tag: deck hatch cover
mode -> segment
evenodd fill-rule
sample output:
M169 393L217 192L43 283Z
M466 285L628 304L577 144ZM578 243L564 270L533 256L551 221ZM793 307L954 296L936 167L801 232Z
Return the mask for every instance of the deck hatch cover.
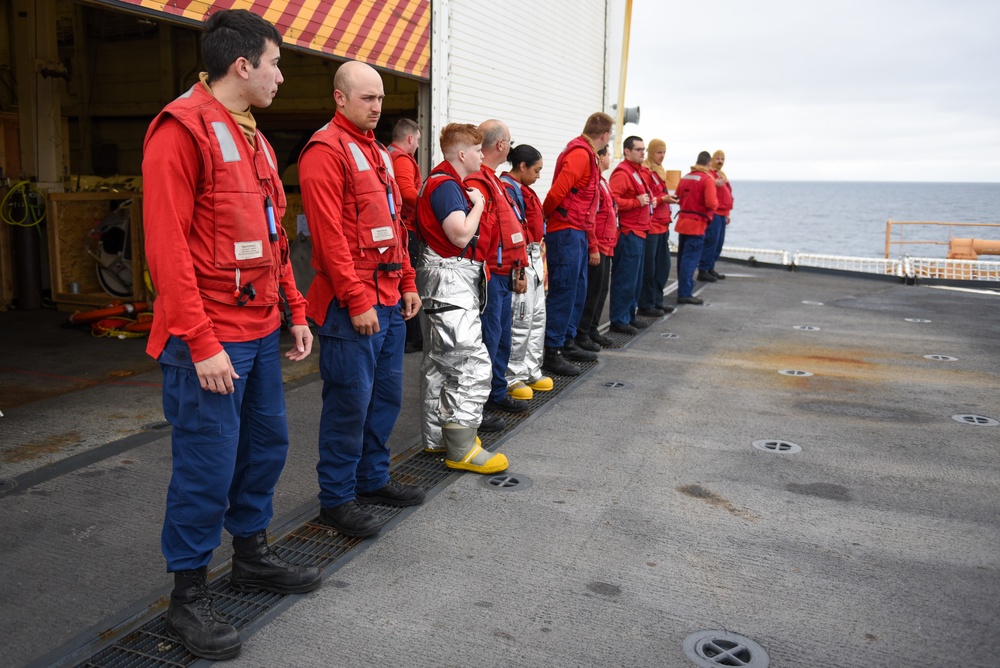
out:
M952 419L962 423L980 426L996 426L1000 425L1000 421L984 416L969 414L961 414L957 415L953 415Z
M793 329L803 331L819 331L821 328L817 326L807 325L797 325L792 327Z
M929 323L933 322L929 319L913 318L904 318L905 323L906 322L915 323Z
M708 668L714 668L718 666L737 666L747 668L768 668L770 659L763 647L754 641L738 634L720 630L716 631L702 631L690 635L682 642L685 655L696 664Z
M795 454L802 451L801 446L787 441L776 439L761 439L752 442L753 447L768 452Z
M936 354L930 354L922 356L926 359L937 361L958 361L959 358L952 356Z
M602 386L607 388L614 389L624 389L631 388L632 385L623 381L610 381L602 383Z
M481 483L488 488L498 491L519 491L531 486L531 480L526 476L522 474L516 474L508 472L490 476L485 476L481 478Z
M787 369L785 370L779 370L778 373L784 375L788 376L807 377L815 375L811 372L801 370L797 370Z
M679 335L675 333L662 333L660 336L665 339L678 339Z

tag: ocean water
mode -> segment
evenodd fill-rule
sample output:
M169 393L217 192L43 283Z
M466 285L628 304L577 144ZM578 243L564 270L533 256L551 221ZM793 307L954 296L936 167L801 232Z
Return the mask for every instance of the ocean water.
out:
M726 245L862 257L884 257L886 221L931 221L1000 224L1000 183L928 183L739 181L732 180L735 204L726 234ZM897 258L904 254L921 257L946 257L947 245L893 246L889 257ZM949 229L902 227L904 240L948 240ZM1000 228L970 228L950 227L951 236L1000 239ZM898 239L898 228L893 227L893 238Z

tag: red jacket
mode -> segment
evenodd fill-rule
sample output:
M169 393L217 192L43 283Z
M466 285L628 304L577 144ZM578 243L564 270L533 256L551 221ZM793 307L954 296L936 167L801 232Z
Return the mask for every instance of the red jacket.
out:
M718 205L714 213L723 216L729 216L734 202L731 183L727 180L723 186L717 186L717 191ZM709 170L713 177L717 179L720 178L719 173L713 170Z
M616 166L612 173L610 180L610 186L618 207L619 225L621 231L635 234L641 238L645 238L650 226L651 204L642 204L638 199L641 194L651 195L642 175L645 168L626 160Z
M596 217L599 194L600 169L598 158L591 142L585 136L579 136L569 142L557 159L551 187L546 196L543 206L543 210L547 219L547 231L552 232L568 229L588 230L592 228Z
M402 200L401 217L404 227L410 231L414 230L414 218L417 198L423 181L418 164L413 155L390 143L387 149L392 161L395 179L399 187Z
M313 135L299 158L299 176L304 209L313 239L312 267L317 271L308 294L309 307L307 313L317 323L323 323L331 301L336 298L354 317L377 305L396 305L404 292L416 292L415 275L407 255L407 237L398 215L401 204L399 189L392 174L390 157L378 146L371 131L362 132L341 114L336 114L331 122Z
M479 228L479 237L476 241L474 251L471 247L467 250L454 245L448 238L442 228L441 221L435 216L431 203L431 198L435 190L448 180L458 185L470 209L473 205L466 192L466 188L457 172L449 162L443 161L431 171L418 197L417 210L417 232L423 242L443 258L464 257L487 264L488 250L491 244L491 239L488 231L484 234L481 216Z
M654 203L659 202L655 206L651 217L649 234L662 234L668 231L671 220L670 204L666 202L667 190L666 184L655 171L645 168L641 174L649 189Z
M465 184L479 190L483 195L485 202L481 227L491 230L491 236L487 263L492 274L508 275L513 268L525 266L527 262L525 230L517 214L516 205L492 168L484 164L480 170L466 177Z
M258 130L253 147L227 109L199 82L168 106L152 121L144 141L143 173L144 177L143 218L146 260L157 292L153 323L146 349L152 357L159 358L170 334L181 338L190 348L193 362L200 362L224 350L220 342L246 342L272 333L280 325L279 287L283 287L292 311L292 324L305 325L305 300L296 288L289 260L288 240L279 222L285 210L285 199L272 148ZM237 281L244 286L252 283L257 297L241 308L236 302ZM265 206L266 194L272 197L278 241L270 241Z
M606 256L613 256L619 235L617 213L617 206L610 188L606 180L601 176L601 199L595 225L594 234L597 251Z
M718 204L715 181L708 169L694 169L690 173L681 178L676 193L680 203L680 212L674 229L680 234L696 236L703 236L713 213Z
M522 215L527 236L528 243L540 243L543 239L545 228L545 223L542 203L532 188L519 183L504 172L500 176L501 181L513 200L520 207L523 203Z

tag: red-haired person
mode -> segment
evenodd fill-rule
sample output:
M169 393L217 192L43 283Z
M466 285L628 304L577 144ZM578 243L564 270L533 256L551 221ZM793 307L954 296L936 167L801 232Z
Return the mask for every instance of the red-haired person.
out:
M543 166L542 154L527 143L511 147L507 160L511 165L510 171L502 173L500 178L512 199L523 222L527 239L526 291L522 294L514 294L512 300L511 351L507 369L508 394L514 399L531 400L534 391L551 391L554 386L552 379L542 373L541 366L544 350L546 312L545 307L544 270L541 247L544 233L544 216L541 202L530 186L537 181Z
M487 474L503 471L509 466L506 457L483 450L477 434L483 418L483 407L489 395L492 370L490 357L483 342L480 315L482 300L481 288L488 274L487 262L491 244L490 231L480 226L486 202L479 190L465 187L464 180L481 167L483 134L475 125L452 123L442 128L440 146L445 159L432 170L425 183L417 203L417 232L424 244L417 271L417 283L425 317L424 354L421 366L422 438L425 452L445 453L445 464L449 468Z

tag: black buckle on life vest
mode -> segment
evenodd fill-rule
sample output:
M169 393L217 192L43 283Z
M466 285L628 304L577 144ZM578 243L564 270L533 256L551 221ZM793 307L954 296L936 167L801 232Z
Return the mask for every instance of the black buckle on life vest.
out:
M252 283L248 283L242 287L235 294L237 301L237 306L242 307L246 305L249 301L253 301L255 298L257 293Z
M400 262L395 263L379 263L373 272L373 278L376 295L376 301L377 305L382 306L379 295L378 278L379 272L382 271L388 272L401 270L404 265Z

